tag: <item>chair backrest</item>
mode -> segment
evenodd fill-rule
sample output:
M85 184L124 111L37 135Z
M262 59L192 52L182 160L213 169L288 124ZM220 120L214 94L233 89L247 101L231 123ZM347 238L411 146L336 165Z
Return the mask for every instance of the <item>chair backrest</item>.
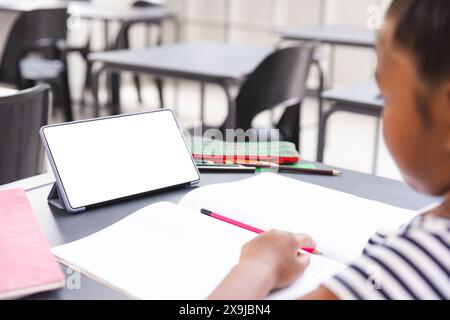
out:
M46 39L57 40L65 40L67 32L66 22L67 20L67 8L65 6L46 9L42 9L21 13L14 24L8 38L0 65L0 82L4 82L10 84L19 85L20 81L19 61L23 56L24 50L28 50L30 46L38 40Z
M306 82L313 56L314 45L310 43L306 43L295 47L282 48L274 52L263 60L258 66L248 77L242 86L236 99L236 127L240 129L246 130L251 128L251 124L254 117L263 111L274 108L278 106L291 106L298 105L304 98L306 91Z
M13 95L0 97L0 185L39 174L42 172L44 157L44 153L39 136L39 130L41 126L46 125L48 121L50 89L48 85L41 84L32 88L20 91Z

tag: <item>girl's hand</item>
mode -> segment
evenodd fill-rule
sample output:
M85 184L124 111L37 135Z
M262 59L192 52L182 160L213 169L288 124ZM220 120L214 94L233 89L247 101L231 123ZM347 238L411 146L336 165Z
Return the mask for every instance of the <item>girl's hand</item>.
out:
M298 249L305 247L315 248L316 244L311 237L304 234L295 234L276 230L272 230L261 235L244 245L242 249L239 264L244 265L254 265L255 271L260 270L268 270L271 275L271 289L279 289L288 286L302 274L309 264L309 255L298 255Z

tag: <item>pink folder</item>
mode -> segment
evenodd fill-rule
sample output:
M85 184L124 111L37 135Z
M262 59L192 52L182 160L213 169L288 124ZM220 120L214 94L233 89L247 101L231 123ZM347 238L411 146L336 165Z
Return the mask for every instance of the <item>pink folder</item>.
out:
M58 264L52 254L49 246L41 230L32 208L23 189L13 189L11 190L0 191L0 299L12 299L31 294L43 291L52 290L64 286L64 277Z

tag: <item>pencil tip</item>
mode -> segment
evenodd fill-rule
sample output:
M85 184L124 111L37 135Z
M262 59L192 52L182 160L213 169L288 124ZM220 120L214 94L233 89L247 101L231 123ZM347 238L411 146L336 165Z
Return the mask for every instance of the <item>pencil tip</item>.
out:
M333 170L333 175L339 176L343 174L342 173L341 171Z

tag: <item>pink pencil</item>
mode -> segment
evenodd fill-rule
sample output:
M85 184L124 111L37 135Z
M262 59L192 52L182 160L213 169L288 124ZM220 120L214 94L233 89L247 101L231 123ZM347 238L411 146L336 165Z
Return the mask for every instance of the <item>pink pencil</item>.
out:
M201 213L214 218L222 221L236 226L250 231L259 234L266 232L263 230L249 225L218 214L206 209L201 209ZM300 249L311 254L319 254L321 253L317 250L313 248L304 247Z

